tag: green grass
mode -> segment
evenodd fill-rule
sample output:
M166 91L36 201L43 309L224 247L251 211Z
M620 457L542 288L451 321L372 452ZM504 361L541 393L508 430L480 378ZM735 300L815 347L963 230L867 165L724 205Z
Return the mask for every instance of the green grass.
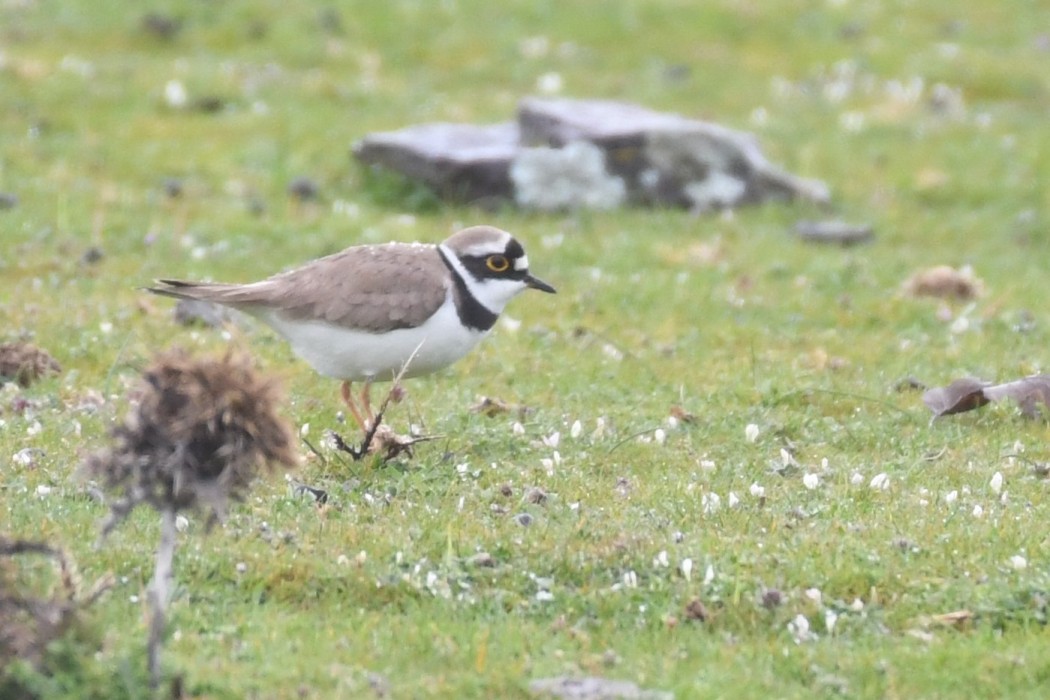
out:
M154 352L175 345L218 354L227 344L221 333L172 325L169 304L136 290L158 276L250 280L357 242L441 239L460 225L485 221L512 231L526 243L535 273L559 288L559 296L525 295L507 309L521 328L503 326L468 358L437 376L409 382L409 399L389 416L398 428L416 422L443 439L420 446L413 461L384 468L349 464L327 451L306 460L296 478L331 491L330 507L319 511L278 480L263 484L209 536L197 518L180 541L165 663L194 697L368 697L376 677L397 697L525 697L530 679L563 674L599 674L690 697L1045 697L1050 674L1046 620L1050 571L1045 482L1012 453L1046 462L1048 427L1002 405L932 423L918 393L893 388L907 375L937 386L967 374L1003 381L1047 369L1050 145L1046 3L906 2L416 2L356 3L338 10L338 26L308 2L166 3L184 28L169 42L141 30L145 5L40 1L0 7L0 191L17 194L18 206L0 212L0 342L26 338L51 351L66 368L62 376L0 394L0 530L67 546L89 581L112 571L119 583L87 616L102 646L48 694L143 697L144 601L158 529L153 513L138 512L101 548L93 547L104 510L71 475L126 409L125 393ZM802 205L774 205L701 219L680 211L641 210L557 216L445 206L389 177L370 176L351 161L349 145L367 133L430 120L503 121L548 71L561 74L567 96L619 98L755 131L772 160L833 186L833 215L874 225L875 244L848 250L806 246L789 233L796 220L830 215ZM325 428L339 428L337 386L316 376L263 327L235 339L287 385L287 414L316 444ZM971 306L948 304L950 315L971 321L963 333L939 317L938 302L904 296L900 285L914 270L938 264L972 265L988 292ZM481 394L530 408L515 433L515 416L480 417L468 410ZM163 87L175 78L193 99L219 98L219 112L171 109ZM964 111L940 116L926 105L937 82L962 90ZM320 202L296 204L285 189L300 174L320 184ZM706 623L686 620L686 605L698 597L711 613ZM816 639L796 641L787 624L804 615ZM957 629L931 618L966 609L975 617ZM550 50L529 59L521 42L545 36ZM676 404L696 415L695 423L667 427ZM694 245L718 246L715 263L697 263ZM893 92L918 77L924 81L917 101ZM9 459L26 447L41 450L31 467ZM530 486L548 493L542 505L522 500ZM996 470L1005 475L1004 497L987 486ZM184 184L181 198L164 195L171 177ZM105 253L94 265L81 260L92 245ZM492 568L470 563L478 551L492 555ZM780 606L761 605L770 589L782 594ZM783 448L799 463L781 471ZM1027 312L1035 329L1014 330ZM883 471L888 490L868 486ZM848 76L837 99L833 75Z

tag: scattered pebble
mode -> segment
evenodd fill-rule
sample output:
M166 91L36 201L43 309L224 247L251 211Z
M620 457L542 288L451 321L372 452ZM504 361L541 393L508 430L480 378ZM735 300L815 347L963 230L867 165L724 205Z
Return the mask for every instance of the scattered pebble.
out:
M874 490L887 490L890 485L890 479L887 473L883 472L872 478L869 484L870 488Z

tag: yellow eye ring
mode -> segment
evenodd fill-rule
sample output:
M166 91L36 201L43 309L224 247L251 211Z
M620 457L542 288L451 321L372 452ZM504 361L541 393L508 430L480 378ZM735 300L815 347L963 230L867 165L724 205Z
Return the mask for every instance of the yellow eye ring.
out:
M498 254L489 256L486 260L486 265L490 271L499 273L507 271L510 267L510 263L506 256Z

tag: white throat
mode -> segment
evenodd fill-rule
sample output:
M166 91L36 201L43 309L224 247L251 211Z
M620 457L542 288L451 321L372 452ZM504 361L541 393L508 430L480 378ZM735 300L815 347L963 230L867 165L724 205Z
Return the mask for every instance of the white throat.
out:
M464 282L470 294L483 306L494 314L499 315L509 301L526 288L526 284L520 280L506 279L489 279L477 280L463 265L455 253L442 243L439 247L445 259Z

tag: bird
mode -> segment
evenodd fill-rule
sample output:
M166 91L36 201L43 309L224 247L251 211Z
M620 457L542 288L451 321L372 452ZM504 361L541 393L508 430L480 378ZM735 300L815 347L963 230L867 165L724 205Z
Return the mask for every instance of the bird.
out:
M478 225L459 230L439 244L397 243L356 245L257 282L241 284L158 279L146 291L163 296L214 303L252 315L285 339L295 354L323 376L341 380L341 398L366 436L364 450L378 425L369 400L371 383L431 374L458 361L488 335L508 302L527 288L553 294L556 288L532 275L523 245L511 234L494 226ZM365 384L356 399L351 391L354 381Z

